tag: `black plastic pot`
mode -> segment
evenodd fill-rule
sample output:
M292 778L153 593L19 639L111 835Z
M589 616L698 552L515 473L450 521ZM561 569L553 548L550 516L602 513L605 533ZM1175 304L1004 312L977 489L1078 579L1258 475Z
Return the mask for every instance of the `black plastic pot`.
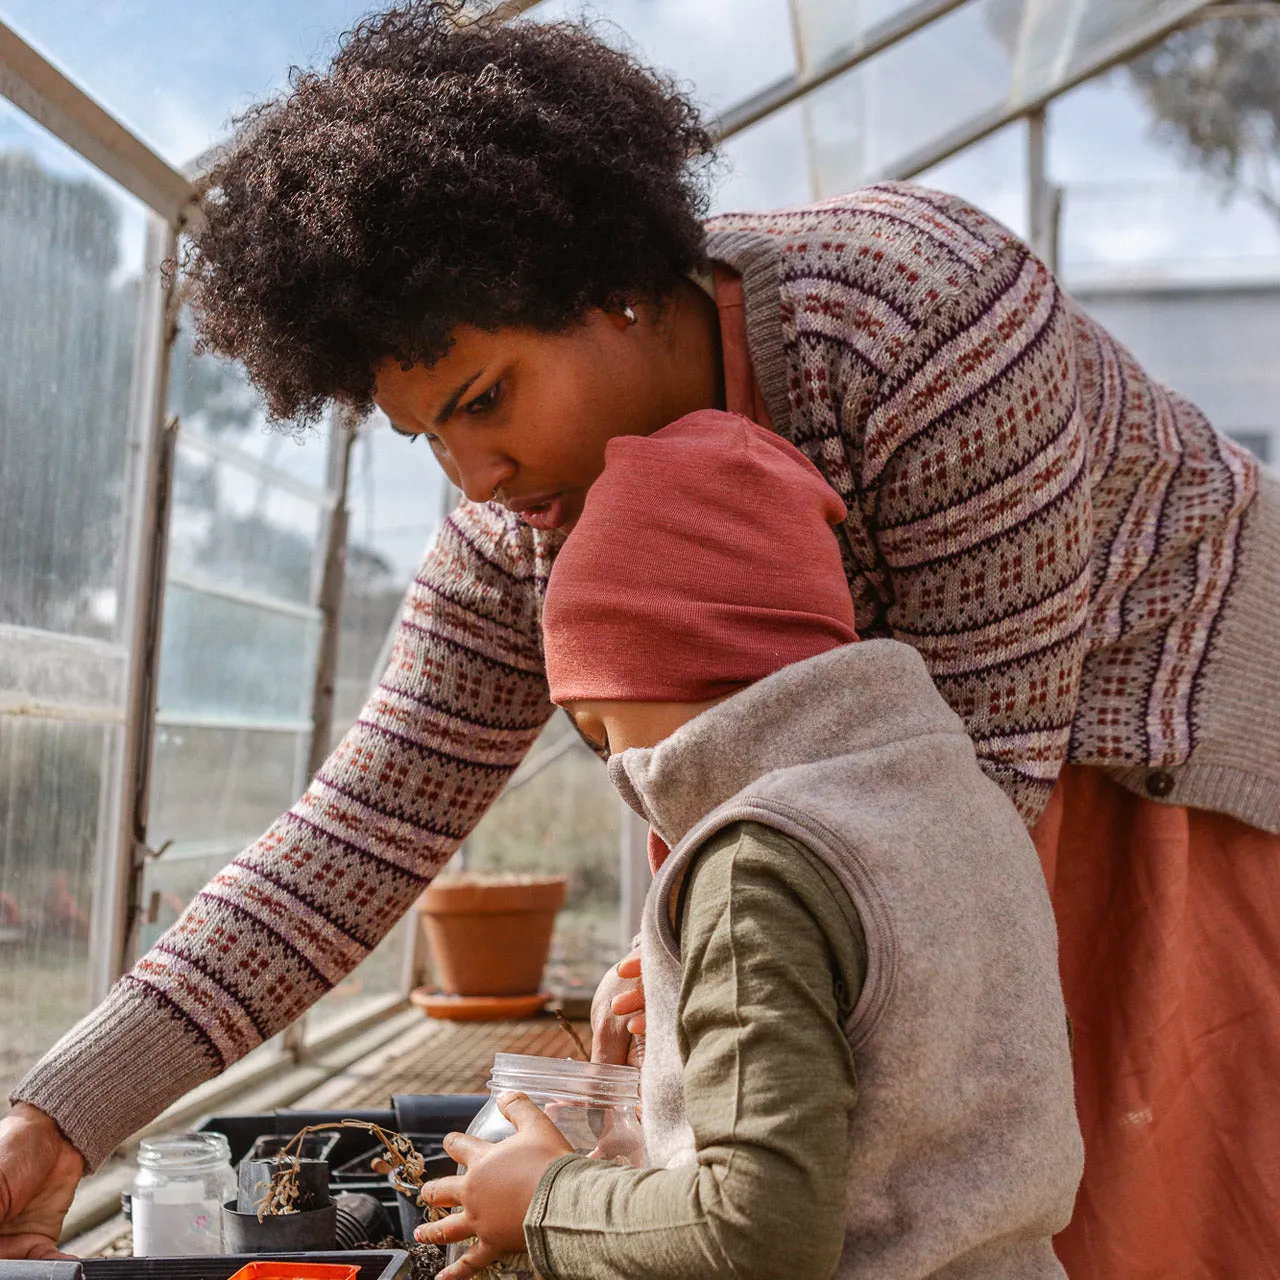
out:
M236 1211L257 1213L261 1201L266 1192L271 1179L282 1165L276 1158L254 1159L246 1157L239 1166ZM318 1210L329 1203L329 1164L327 1160L313 1159L299 1159L297 1163L296 1184L299 1193L292 1207L300 1211ZM286 1168L291 1162L291 1157L287 1156L282 1160Z
M256 1212L239 1212L234 1201L228 1201L222 1208L223 1242L229 1252L247 1254L268 1254L334 1250L336 1241L337 1205L332 1201L322 1207L288 1214L264 1215L260 1222Z
M341 1249L354 1249L382 1239L388 1234L388 1216L383 1206L376 1197L370 1194L343 1193L334 1197L337 1210L335 1236L337 1247Z
M287 1140L308 1125L335 1123L350 1118L407 1134L428 1161L430 1177L451 1173L453 1168L433 1164L432 1157L440 1151L440 1142L449 1131L464 1131L489 1095L473 1095L396 1095L391 1108L332 1111L283 1109L279 1112L206 1117L197 1128L223 1134L230 1144L233 1163L239 1165L253 1148L256 1139ZM360 1129L330 1130L322 1138L338 1138L330 1154L329 1195L350 1191L374 1195L383 1206L389 1221L407 1229L423 1221L421 1212L410 1200L402 1203L385 1176L370 1169L369 1161L376 1152L372 1135Z
M242 1159L249 1160L260 1160L274 1158L287 1146L292 1146L291 1154L303 1159L328 1160L341 1137L339 1130L307 1134L299 1139L296 1135L264 1134L258 1136Z

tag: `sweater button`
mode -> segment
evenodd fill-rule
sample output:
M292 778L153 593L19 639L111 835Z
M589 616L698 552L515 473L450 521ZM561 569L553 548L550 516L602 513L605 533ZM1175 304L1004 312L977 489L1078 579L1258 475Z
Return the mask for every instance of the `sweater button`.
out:
M1145 786L1148 793L1155 798L1164 798L1170 795L1174 788L1175 782L1174 776L1166 770L1156 770L1147 775Z

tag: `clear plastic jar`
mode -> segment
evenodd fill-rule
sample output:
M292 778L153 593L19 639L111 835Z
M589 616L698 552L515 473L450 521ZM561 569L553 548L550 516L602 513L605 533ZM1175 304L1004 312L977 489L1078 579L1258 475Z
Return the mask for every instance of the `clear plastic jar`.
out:
M229 1144L224 1134L188 1132L156 1137L141 1141L138 1156L139 1169L133 1184L131 1208L134 1256L210 1255L222 1253L221 1205L236 1195L236 1178L231 1166Z
M644 1160L642 1132L639 1116L639 1072L638 1068L535 1056L497 1053L488 1087L491 1095L467 1129L467 1133L495 1143L512 1135L516 1130L497 1108L497 1095L510 1091L523 1092L550 1117L578 1154L640 1167ZM535 1275L526 1255L502 1274L529 1280ZM447 1255L450 1263L464 1255L468 1245L450 1245Z

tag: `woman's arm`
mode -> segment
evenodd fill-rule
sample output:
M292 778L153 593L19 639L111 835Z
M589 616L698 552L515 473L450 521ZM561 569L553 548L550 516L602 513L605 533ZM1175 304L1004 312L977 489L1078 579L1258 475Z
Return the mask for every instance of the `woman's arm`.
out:
M541 658L536 582L550 569L544 544L516 520L491 508L465 504L445 524L407 595L391 661L375 693L298 803L200 892L177 922L91 1012L34 1067L12 1095L50 1115L93 1169L126 1137L198 1083L210 1078L287 1025L355 967L397 922L496 797L551 713Z
M624 1277L701 1278L712 1275L784 1275L798 1279L830 1276L841 1253L847 1219L848 1117L857 1097L852 1057L842 1030L865 973L865 946L856 912L833 876L815 855L767 828L749 824L733 828L702 852L686 885L681 930L684 975L678 1012L687 1114L698 1148L695 1168L623 1170L578 1157L559 1159L544 1175L525 1221L525 1235L536 1269L545 1280L620 1280Z

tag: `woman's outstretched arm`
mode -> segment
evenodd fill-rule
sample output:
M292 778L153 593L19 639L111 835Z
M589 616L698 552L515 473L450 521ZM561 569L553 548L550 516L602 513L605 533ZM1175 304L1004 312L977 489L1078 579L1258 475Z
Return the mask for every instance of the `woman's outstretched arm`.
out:
M540 584L550 567L549 544L514 517L490 507L464 503L449 519L408 591L390 663L372 697L297 804L209 883L129 974L33 1068L12 1095L51 1116L93 1169L125 1138L194 1086L212 1077L295 1019L361 962L397 922L494 800L550 715L539 637Z

